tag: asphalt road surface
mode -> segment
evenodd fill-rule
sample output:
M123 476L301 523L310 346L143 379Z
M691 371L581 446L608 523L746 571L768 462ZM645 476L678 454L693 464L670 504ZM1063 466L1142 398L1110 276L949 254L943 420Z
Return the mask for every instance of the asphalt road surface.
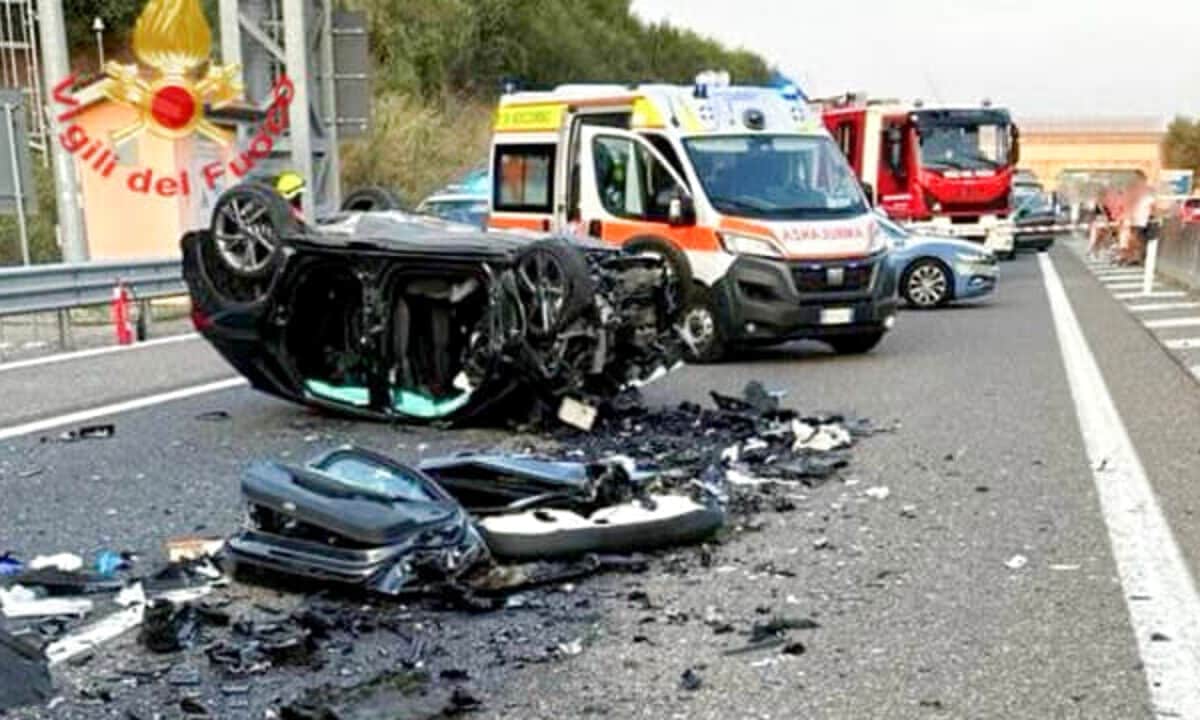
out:
M494 668L478 677L486 718L1113 718L1200 717L1198 657L1193 576L1200 561L1200 443L1200 384L1071 252L1061 246L1047 256L1024 255L1003 267L999 293L984 302L933 312L903 312L896 329L872 355L844 359L807 343L755 352L720 366L685 368L646 390L651 404L706 400L708 389L736 393L752 378L788 392L787 403L803 410L850 411L900 428L863 441L842 478L797 497L797 512L764 515L765 524L717 547L711 564L642 575L588 580L601 589L573 632L583 638L582 651L558 663ZM167 536L190 532L229 533L239 523L238 471L259 457L301 457L352 440L406 459L453 449L520 445L524 440L501 432L412 430L328 420L238 386L153 399L113 416L118 434L108 441L56 443L55 417L85 418L99 408L234 378L202 341L185 341L73 361L0 371L0 438L0 487L0 553L94 552L98 548L132 549L153 556ZM719 616L740 627L770 615L811 617L820 627L792 633L805 652L725 655L746 640L736 633L717 635L703 619ZM696 690L681 689L680 676L689 668L703 680ZM229 413L227 422L202 419L214 409ZM449 637L460 631L451 617L439 629ZM504 627L503 613L488 620L491 632ZM117 710L99 709L94 717L122 717Z

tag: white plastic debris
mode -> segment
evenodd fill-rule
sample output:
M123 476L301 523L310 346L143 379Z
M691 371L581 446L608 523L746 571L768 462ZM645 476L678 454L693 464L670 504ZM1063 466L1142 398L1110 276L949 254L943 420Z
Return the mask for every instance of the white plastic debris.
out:
M119 606L128 608L134 605L145 604L147 600L142 583L136 583L122 589L114 598L114 602Z
M562 400L557 417L564 423L589 433L595 424L598 412L595 407L569 397Z
M117 612L72 634L55 641L45 648L45 652L51 667L78 655L88 651L137 627L143 622L145 605L135 605L127 609Z
M82 569L83 565L83 561L81 557L70 553L61 553L54 555L36 557L30 561L29 568L33 570L52 568L67 572L74 572Z
M576 656L582 653L583 649L582 638L565 643L560 643L558 647L559 652L568 657Z
M812 426L797 422L792 426L796 436L796 440L793 445L793 451L808 450L819 452L827 452L848 447L852 444L852 438L849 432L843 426L834 424L827 424L819 426L814 432L804 432Z
M872 498L879 500L886 500L890 495L890 489L885 486L875 486L864 491L864 494Z
M1005 564L1009 569L1018 570L1026 566L1028 562L1027 557L1020 554L1015 555L1005 562Z
M15 585L6 589L0 588L0 612L9 619L24 618L64 616L84 616L93 610L94 604L91 600L84 598L39 598L35 592L20 585Z

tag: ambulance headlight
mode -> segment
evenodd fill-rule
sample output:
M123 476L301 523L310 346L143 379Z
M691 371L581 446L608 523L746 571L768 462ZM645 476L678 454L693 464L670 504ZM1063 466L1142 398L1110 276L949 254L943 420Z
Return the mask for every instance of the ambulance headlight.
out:
M889 249L888 237L876 223L872 222L867 230L869 238L868 254L872 255Z
M723 247L727 252L737 255L751 255L765 257L779 258L783 257L783 252L774 241L770 239L732 233L722 233L718 236Z

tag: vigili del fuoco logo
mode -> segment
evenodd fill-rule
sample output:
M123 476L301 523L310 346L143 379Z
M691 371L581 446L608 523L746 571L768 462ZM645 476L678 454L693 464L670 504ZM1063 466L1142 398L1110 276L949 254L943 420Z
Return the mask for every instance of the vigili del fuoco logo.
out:
M229 159L207 163L200 170L201 178L191 178L185 169L176 175L151 167L133 167L120 176L115 147L148 131L170 141L198 135L228 149L233 144L233 132L214 123L207 114L244 100L239 65L220 65L209 58L213 36L198 0L148 0L134 27L131 46L138 63L106 62L102 77L79 88L75 72L54 87L53 99L61 107L59 143L84 166L106 178L123 179L129 191L167 196L190 195L195 182L214 190L221 176L246 177L259 162L267 158L288 124L288 110L295 88L288 77L282 74L274 85L263 123L243 149L232 148ZM94 137L75 119L91 105L104 100L119 103L136 111L136 120L104 137Z

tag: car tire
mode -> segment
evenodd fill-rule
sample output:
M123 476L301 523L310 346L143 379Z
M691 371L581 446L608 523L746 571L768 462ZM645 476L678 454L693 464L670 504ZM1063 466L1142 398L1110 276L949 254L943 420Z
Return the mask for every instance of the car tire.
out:
M562 240L551 239L535 242L522 249L517 256L514 267L517 290L525 316L527 330L532 337L542 339L552 337L580 316L593 305L595 290L586 258L581 250Z
M686 255L666 239L655 236L641 236L630 239L624 246L625 251L635 254L655 255L663 259L671 275L671 283L677 289L674 293L671 322L677 321L691 302L695 293L693 273Z
M346 212L363 212L401 210L403 206L402 199L394 192L385 188L374 186L371 186L355 190L347 195L343 200L341 209Z
M710 364L720 362L728 354L728 347L725 331L716 308L715 299L711 291L698 283L694 283L687 306L683 310L677 326L684 341L686 360L693 364Z
M1016 250L1000 251L996 251L996 256L998 260L1005 261L1013 261L1016 257Z
M293 217L291 207L272 187L256 182L245 182L230 188L219 197L213 210L209 236L212 253L221 270L240 280L259 280L271 276L278 266L287 237L301 231L301 224Z
M855 355L868 353L876 347L885 335L882 330L828 338L827 342L837 355Z
M951 299L953 287L953 275L945 264L933 258L922 258L910 264L901 277L900 292L908 304L915 308L928 309L943 306Z

